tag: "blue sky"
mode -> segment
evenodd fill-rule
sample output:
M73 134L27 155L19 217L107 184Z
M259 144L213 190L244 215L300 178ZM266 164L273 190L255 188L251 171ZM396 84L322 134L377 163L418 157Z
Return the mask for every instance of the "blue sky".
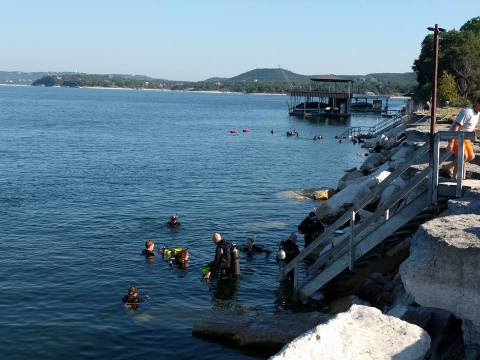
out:
M363 0L324 1L208 0L62 0L1 0L0 5L0 70L41 71L76 71L94 73L135 73L176 80L200 80L213 76L229 77L254 68L280 66L301 74L363 74L375 72L409 72L414 58L418 55L421 41L427 32L426 27L438 23L446 29L458 28L467 20L480 14L480 0L397 1Z

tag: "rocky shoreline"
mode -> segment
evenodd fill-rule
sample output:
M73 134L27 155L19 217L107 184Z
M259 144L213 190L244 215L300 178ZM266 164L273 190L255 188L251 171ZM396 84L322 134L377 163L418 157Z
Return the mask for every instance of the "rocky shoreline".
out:
M216 317L194 325L193 331L195 335L249 349L261 349L263 357L285 347L271 359L393 359L480 359L480 280L476 270L480 261L480 190L475 182L462 198L442 202L438 209L441 214L428 212L423 213L356 262L355 272L345 271L331 281L323 290L318 300L310 299L308 304L310 312L287 312L267 314L233 315L227 318ZM335 189L322 189L304 190L299 196L321 200L316 212L324 223L331 224L357 201L383 181L390 173L415 156L416 150L428 140L429 123L415 123L415 119L408 124L403 124L374 139L367 140L362 146L368 150L364 163L357 168L347 170ZM385 201L404 186L416 174L427 166L421 162L412 166L401 178L389 185L377 199L375 207ZM476 144L477 158L467 166L467 177L480 180L480 151ZM367 208L360 213L360 220L367 219L371 212ZM414 191L405 202L413 201L416 196ZM449 129L447 124L439 126L439 131Z

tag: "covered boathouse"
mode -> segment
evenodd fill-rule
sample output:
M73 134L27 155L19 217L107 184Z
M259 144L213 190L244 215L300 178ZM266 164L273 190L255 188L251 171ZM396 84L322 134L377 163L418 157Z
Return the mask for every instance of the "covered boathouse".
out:
M353 80L347 79L334 75L326 75L321 76L315 76L310 79L310 90L291 90L289 93L290 98L289 105L289 115L296 116L318 117L327 116L334 116L345 117L351 115L352 91L352 86Z

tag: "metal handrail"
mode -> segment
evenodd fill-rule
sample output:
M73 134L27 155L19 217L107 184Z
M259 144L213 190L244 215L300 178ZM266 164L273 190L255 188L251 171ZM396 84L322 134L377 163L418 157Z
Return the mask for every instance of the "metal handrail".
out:
M350 220L352 210L356 212L364 207L371 202L389 185L412 166L415 163L423 158L429 149L429 144L427 143L418 149L414 158L409 162L400 167L383 180L382 182L369 193L358 201L346 212L320 236L315 240L289 263L284 267L283 271L284 277L291 270L301 261L321 246L325 246L329 241L331 235L348 221Z
M318 259L309 269L310 274L329 261L336 258L339 254L344 255L349 243L351 269L355 260L355 247L367 238L371 230L367 228L376 222L396 204L427 178L432 179L428 191L428 203L435 204L438 193L438 172L440 163L447 157L440 158L439 144L441 140L455 139L459 141L457 184L456 196L460 198L462 190L463 164L463 144L465 139L474 139L475 135L473 132L464 132L444 131L436 134L433 158L433 166L429 163L426 168L419 173L403 188L392 197L388 202L380 207L365 221L358 225L354 225L355 215L358 211L371 202L389 185L397 179L414 164L423 159L428 152L430 147L428 142L418 149L413 159L393 172L378 186L368 194L358 201L347 211L324 233L316 239L290 262L284 268L281 274L284 278L290 271L294 269L294 288L298 289L298 264L310 254L331 242L334 246L329 255ZM332 240L332 234L350 220L351 222L351 234ZM384 220L388 221L390 217L386 216ZM357 236L356 241L353 239Z
M409 115L404 115L398 114L393 117L385 120L379 123L374 126L369 127L365 126L358 126L350 127L343 132L343 133L338 136L342 138L359 135L374 136L380 135L380 134L393 128L399 124L404 121L404 119L409 117Z

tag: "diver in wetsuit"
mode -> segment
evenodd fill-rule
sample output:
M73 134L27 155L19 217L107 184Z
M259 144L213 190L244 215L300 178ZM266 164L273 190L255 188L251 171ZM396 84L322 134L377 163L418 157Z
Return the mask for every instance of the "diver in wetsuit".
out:
M324 226L317 217L315 212L313 210L301 223L298 227L298 231L302 234L304 234L305 244L305 248L316 239L320 234L324 232Z
M180 222L178 220L178 216L175 212L175 214L172 214L169 221L167 222L168 226L172 228L176 228L176 227L180 226Z
M152 240L147 240L145 243L145 248L142 252L141 255L147 257L145 258L153 257L155 256L154 249L154 241Z
M285 261L285 265L292 261L300 252L300 251L296 243L297 239L297 235L294 233L292 233L287 240L280 242L280 251L282 251L283 258L279 258L279 260ZM293 281L294 270L291 270L287 275L286 281L290 282Z
M170 260L171 264L176 267L178 268L187 269L189 265L189 253L188 248L184 248L176 253Z
M138 289L135 287L130 287L128 291L128 294L126 295L122 298L122 302L132 309L135 310L139 307L139 305L142 301L138 293Z
M214 262L211 265L209 271L204 275L205 279L209 279L213 276L211 275L215 275L219 278L235 277L240 275L240 262L238 249L236 248L234 244L227 243L221 236L219 233L213 233L212 239L216 246Z
M254 235L253 237L247 240L247 243L239 248L240 250L248 255L251 255L255 253L265 253L268 255L272 252L270 249L262 247L256 244L256 238Z

